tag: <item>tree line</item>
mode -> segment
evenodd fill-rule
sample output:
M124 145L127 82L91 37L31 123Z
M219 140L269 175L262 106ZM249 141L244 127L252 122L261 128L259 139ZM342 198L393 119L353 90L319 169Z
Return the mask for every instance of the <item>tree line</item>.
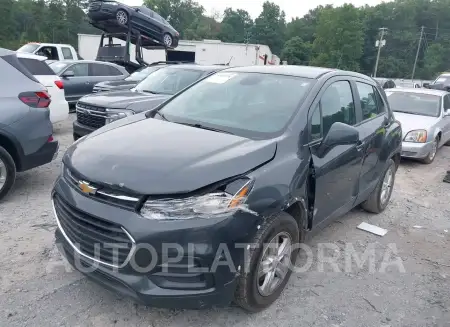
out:
M450 58L450 0L398 0L373 6L356 7L348 3L340 7L326 6L319 6L308 12L305 16L292 19L287 22L285 13L275 4L269 1L264 2L260 15L254 21L246 10L227 8L223 13L206 14L204 8L193 0L144 0L144 4L153 9L168 20L181 34L182 39L200 40L205 39L219 39L224 42L252 43L267 44L272 51L290 64L322 66L357 71L370 75L373 73L378 49L375 45L380 36L380 28L386 28L385 43L381 50L377 76L396 78L410 78L419 43L421 27L423 27L422 41L419 50L415 78L432 79L439 73L450 68L447 58ZM0 47L15 49L26 42L33 41L61 43L69 43L77 47L77 33L100 33L88 23L84 10L88 4L86 0L0 0L0 11L4 14L0 23Z

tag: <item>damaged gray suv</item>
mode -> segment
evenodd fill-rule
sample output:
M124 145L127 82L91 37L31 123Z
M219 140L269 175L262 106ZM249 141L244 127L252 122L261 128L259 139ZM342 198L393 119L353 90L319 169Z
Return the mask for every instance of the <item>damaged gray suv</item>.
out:
M57 222L56 240L62 253L76 268L102 285L151 306L185 308L202 308L235 302L245 309L254 312L265 309L279 297L289 279L300 244L309 233L359 205L373 213L381 213L389 203L400 158L401 130L388 105L384 91L373 79L357 73L321 68L294 66L254 66L226 69L203 79L174 96L155 109L114 122L81 139L69 148L63 158L64 170L51 193Z

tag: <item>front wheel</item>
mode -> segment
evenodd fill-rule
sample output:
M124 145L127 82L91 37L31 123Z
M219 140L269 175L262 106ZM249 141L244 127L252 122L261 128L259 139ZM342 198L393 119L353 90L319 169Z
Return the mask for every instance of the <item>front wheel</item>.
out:
M244 309L251 312L257 312L266 308L276 301L285 287L292 272L292 266L295 262L297 256L298 250L295 245L299 242L299 227L295 219L284 211L276 215L268 218L262 225L255 236L252 242L255 246L250 249L248 253L247 263L240 275L235 295L235 302Z
M165 33L163 37L163 41L165 46L167 47L171 47L173 43L173 39L171 35L167 33Z
M119 24L124 26L127 25L128 21L128 15L126 11L122 10L118 10L116 13L116 19Z
M426 158L422 159L422 162L426 164L431 164L434 160L436 156L438 148L439 140L437 137L433 142L432 147L432 148Z
M361 206L366 211L374 213L380 213L385 210L390 200L392 193L394 185L395 180L396 166L395 162L390 158L380 180L376 187L365 202L362 203Z
M16 167L13 159L9 153L2 147L0 145L0 200L6 196L13 186L15 181L16 171Z

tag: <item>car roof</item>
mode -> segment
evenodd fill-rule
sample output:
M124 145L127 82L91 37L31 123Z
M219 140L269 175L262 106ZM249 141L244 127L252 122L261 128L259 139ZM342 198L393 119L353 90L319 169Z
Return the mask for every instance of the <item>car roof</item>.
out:
M47 60L47 57L33 54L29 53L20 52L16 52L17 57L22 58L34 59L36 60L43 61Z
M389 89L389 92L402 92L420 94L426 94L430 95L443 96L447 94L449 94L449 92L441 90L430 89L422 88L397 88L393 89Z
M207 65L189 64L169 64L165 67L169 67L172 69L185 69L203 71L215 71L222 70L228 67L229 66L211 65Z

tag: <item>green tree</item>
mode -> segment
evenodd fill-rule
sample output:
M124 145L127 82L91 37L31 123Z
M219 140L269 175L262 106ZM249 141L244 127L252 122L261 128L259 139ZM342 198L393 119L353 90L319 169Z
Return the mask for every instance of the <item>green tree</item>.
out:
M308 65L310 60L312 49L312 44L308 42L304 42L301 38L297 36L292 38L286 42L280 56L281 60L285 60L291 65Z
M314 57L312 61L314 65L359 71L359 62L362 54L364 38L364 26L361 20L359 9L349 4L343 6L336 8L326 8L321 11L319 15L319 19L316 31L316 37L313 44Z
M255 19L255 22L252 35L252 41L256 43L268 45L273 53L280 53L284 44L286 28L285 13L281 11L279 6L266 0L263 5L263 9L259 17Z
M219 35L220 40L227 42L245 43L251 36L251 29L253 26L253 21L247 11L239 9L235 11L230 8L226 8L224 12Z

